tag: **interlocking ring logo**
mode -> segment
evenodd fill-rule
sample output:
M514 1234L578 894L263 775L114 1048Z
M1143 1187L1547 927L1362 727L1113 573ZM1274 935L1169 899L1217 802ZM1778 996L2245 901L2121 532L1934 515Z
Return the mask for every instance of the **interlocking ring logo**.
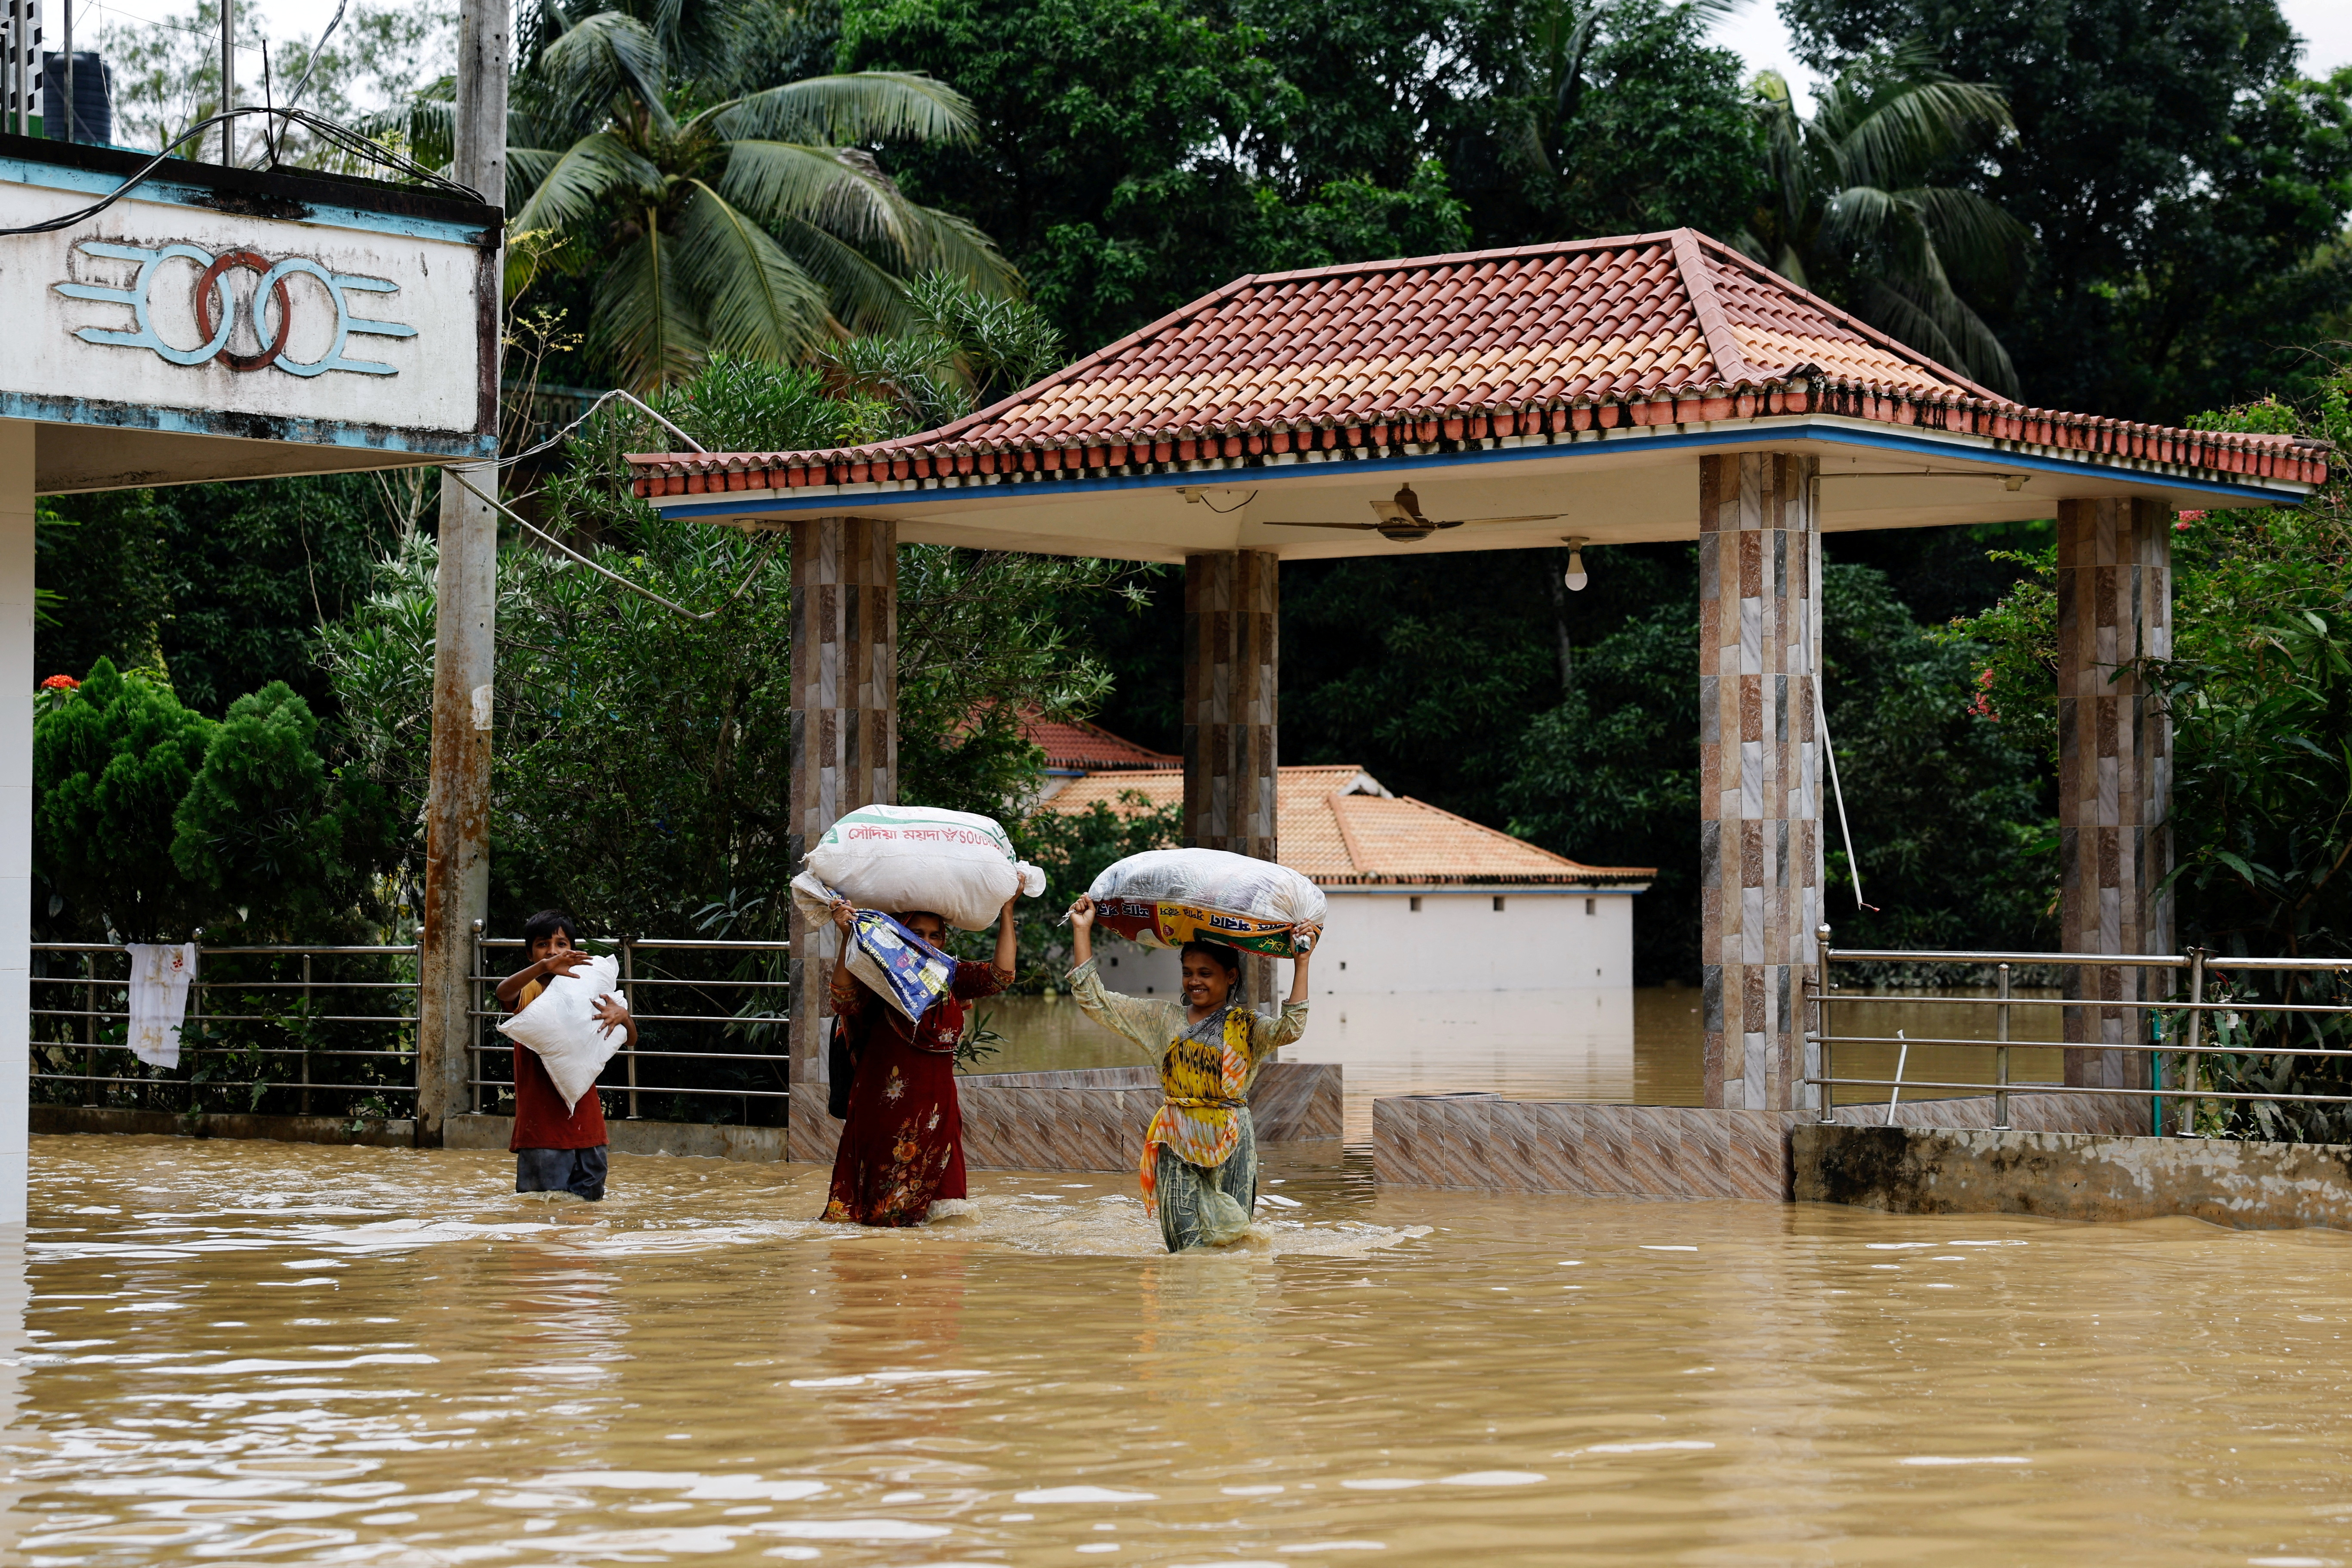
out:
M237 247L216 255L184 242L149 248L86 239L77 247L92 257L141 264L131 287L120 289L77 283L57 283L58 291L71 298L128 305L137 324L131 331L83 326L74 335L92 344L151 349L169 363L185 366L217 360L236 373L275 368L307 379L332 371L384 375L398 374L390 364L345 357L346 342L354 334L404 338L417 335L413 326L352 316L347 295L355 292L391 293L399 286L389 279L338 273L308 258L290 258L273 263L257 250ZM176 347L163 340L152 320L152 294L160 271L173 261L185 261L197 269L192 301L201 342L192 348ZM295 359L287 353L294 317L293 293L288 281L298 275L317 280L336 312L332 338L325 353L312 362ZM237 269L260 274L248 300L258 353L236 353L228 347L242 310L225 279Z

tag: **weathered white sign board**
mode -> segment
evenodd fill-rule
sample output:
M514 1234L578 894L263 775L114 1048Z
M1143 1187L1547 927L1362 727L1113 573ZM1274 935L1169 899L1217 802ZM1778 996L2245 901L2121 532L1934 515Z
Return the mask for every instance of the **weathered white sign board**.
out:
M175 165L93 217L55 233L0 237L0 416L39 424L38 489L44 492L435 461L485 453L496 424L498 214L469 202L314 176ZM103 149L58 149L73 162L0 154L0 228L37 223L83 207L121 184L122 171L83 164L141 161Z

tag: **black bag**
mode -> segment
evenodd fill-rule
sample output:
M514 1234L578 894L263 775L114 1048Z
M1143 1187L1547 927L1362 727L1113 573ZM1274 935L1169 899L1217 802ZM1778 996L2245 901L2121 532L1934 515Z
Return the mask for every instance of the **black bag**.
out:
M837 1015L832 1018L827 1051L828 1071L828 1114L835 1120L846 1120L855 1075L856 1056L851 1046L847 1020Z

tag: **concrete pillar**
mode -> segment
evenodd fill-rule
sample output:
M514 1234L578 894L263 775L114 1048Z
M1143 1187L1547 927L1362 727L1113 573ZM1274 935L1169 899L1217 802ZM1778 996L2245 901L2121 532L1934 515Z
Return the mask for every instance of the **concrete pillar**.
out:
M34 662L35 576L35 425L0 420L0 1227L23 1226L26 1214L28 1136L30 912L32 847L32 702L37 673Z
M898 802L897 620L898 589L897 528L895 521L829 517L792 522L792 716L789 861L796 869L807 849L840 816L865 805ZM828 973L837 940L830 924L808 928L795 911L790 917L790 1079L793 1098L788 1113L788 1159L813 1159L827 1145L812 1142L825 1115Z
M1792 454L1754 453L1701 458L1699 551L1704 1079L1706 1104L1734 1109L1796 1110L1809 1103L1801 984L1814 956L1813 931L1821 917L1823 847L1819 826L1816 702L1821 626L1819 536L1815 530L1817 458Z
M435 673L426 813L426 867L420 934L417 1054L417 1137L422 1145L439 1145L446 1117L470 1109L469 1079L478 1078L469 1048L474 1039L473 925L488 913L498 517L489 506L452 478L444 477L439 501ZM461 0L453 174L494 207L504 204L510 23L507 0ZM482 495L499 494L499 470L484 463L460 470ZM499 380L498 334L491 335L485 374L493 387Z
M1279 595L1277 557L1269 551L1234 551L1189 556L1185 563L1183 754L1185 762L1184 843L1276 859Z
M2095 953L2170 953L2173 950L2171 900L2157 891L2171 865L2169 815L2171 746L2169 722L2148 683L2131 668L2138 658L2169 658L2171 511L2158 501L2116 498L2060 501L2058 510L2057 637L2062 950ZM2148 1086L2148 1057L2143 1053L2069 1047L2064 1054L2065 1082L2084 1087L2134 1089ZM2119 1007L2065 1008L2063 1038L2073 1047L2147 1040L2147 1016ZM2128 968L2078 969L2071 983L2072 994L2126 1003L2163 994L2167 972Z
M1276 859L1279 560L1272 552L1245 550L1191 555L1186 558L1182 749L1185 765L1183 841L1186 846L1218 848L1269 860ZM1275 994L1276 962L1244 954L1242 995L1262 1004Z

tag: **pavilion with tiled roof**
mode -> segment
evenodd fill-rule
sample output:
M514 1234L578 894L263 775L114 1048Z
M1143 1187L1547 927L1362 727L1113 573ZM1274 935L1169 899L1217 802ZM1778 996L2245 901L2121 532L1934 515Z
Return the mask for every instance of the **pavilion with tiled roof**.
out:
M2170 540L2179 510L2296 503L2327 479L2330 447L2292 437L2196 431L2027 406L1998 395L1701 234L1678 231L1245 277L968 418L906 438L824 451L646 454L632 457L638 492L669 516L793 532L795 704L810 722L793 783L796 830L813 839L842 809L895 796L895 545L906 542L1185 563L1184 805L1189 842L1276 857L1278 563L1321 556L1584 546L1587 570L1605 573L1609 543L1681 540L1697 545L1706 1082L1710 1103L1765 1110L1814 1104L1802 989L1824 918L1819 568L1825 531L2056 518L2063 951L2133 954L2170 949L2169 726L2137 660L2170 652ZM2067 1009L2068 1081L2084 1089L2144 1085L2137 1039L2137 1013L2122 1006ZM2132 1004L2147 971L2099 966L2093 994ZM795 1018L795 1074L817 1058L819 1014Z

